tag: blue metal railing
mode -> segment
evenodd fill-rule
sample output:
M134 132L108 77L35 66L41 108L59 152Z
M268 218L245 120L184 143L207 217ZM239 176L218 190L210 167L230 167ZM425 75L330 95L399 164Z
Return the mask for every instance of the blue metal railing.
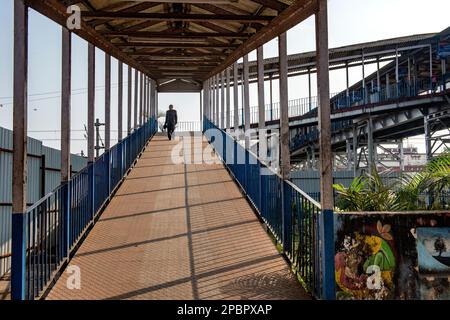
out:
M236 140L224 131L220 129L205 117L204 120L203 131L206 137L228 168L275 238L290 261L293 269L302 280L306 288L317 298L334 299L334 241L327 240L327 248L323 247L319 248L319 243L325 246L324 235L319 232L319 228L324 222L320 204L310 197L291 182L287 181L258 159L251 151L247 150ZM332 263L327 266L327 271L321 263L325 260L330 262L330 256ZM330 267L333 274L329 282ZM332 226L333 222L327 221L327 224Z
M25 214L22 226L24 237L22 246L23 250L12 250L13 260L23 259L23 264L13 264L12 273L14 275L12 283L12 293L13 299L24 299L31 300L40 297L55 278L86 231L93 223L103 207L129 170L148 141L157 131L157 121L151 118L149 121L126 138L117 144L73 177L69 182L62 184L53 191L29 208Z
M364 89L351 90L347 95L347 92L343 92L333 97L331 103L332 112L341 112L345 110L370 104L385 103L390 101L394 102L400 99L411 98L426 94L434 93L437 90L446 90L445 84L448 80L448 76L444 75L439 83L434 84L428 79L424 79L413 82L401 81L399 83L383 87L371 93L368 88ZM302 135L298 135L291 139L290 146L291 151L298 149L318 140L319 134L317 127L311 127L310 132ZM332 122L332 133L352 128L352 120L338 120ZM317 107L311 111L312 116L317 116Z

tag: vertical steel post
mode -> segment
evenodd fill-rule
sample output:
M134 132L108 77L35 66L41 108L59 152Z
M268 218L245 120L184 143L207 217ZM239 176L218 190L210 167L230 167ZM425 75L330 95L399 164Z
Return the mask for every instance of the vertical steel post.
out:
M215 119L216 119L215 123L218 128L220 125L220 101L219 96L220 92L219 81L219 74L217 74L216 77L216 95L215 114Z
M430 86L430 90L433 91L433 85L432 87L433 81L433 59L432 50L432 46L430 43L429 54L429 68Z
M134 129L136 130L138 127L138 105L139 93L138 95L139 89L139 71L135 69L135 73L134 96Z
M424 125L425 145L425 150L427 161L427 162L431 160L432 160L432 151L431 132L429 120L428 113L427 111L426 114L424 116Z
M311 111L312 109L312 92L311 75L311 68L308 68L308 96L309 110L307 111Z
M270 120L272 121L274 120L273 115L273 82L272 75L271 73L269 77L270 91Z
M381 86L380 69L380 64L379 57L377 57L377 91L379 94L381 90Z
M280 138L281 160L281 173L282 177L281 194L281 203L282 237L283 248L285 252L289 250L286 246L288 242L288 236L291 230L286 230L289 225L291 211L289 203L290 201L290 195L287 188L285 188L285 181L290 179L290 161L289 138L288 86L287 43L287 33L283 33L278 37L279 55L279 70L280 110Z
M110 132L111 124L110 126L111 116L111 56L105 53L105 151L110 150Z
M289 138L289 125L288 102L288 87L287 64L287 36L285 32L278 37L279 51L279 72L280 76L279 81L280 99L280 103L279 107L280 111L280 138L281 160L281 173L284 180L288 180L290 177L290 161Z
M386 74L386 99L389 99L390 97L390 79L389 74Z
M445 58L443 59L441 59L441 69L442 79L443 91L447 90L446 89L446 77L445 79L446 72L446 62Z
M233 65L233 95L234 105L233 104L234 111L234 130L236 133L239 129L239 107L238 86L238 81L239 83L238 76L238 65L236 61Z
M94 153L95 149L94 145L95 133L95 46L89 43L88 46L88 126L88 161L92 163L94 160L95 155Z
M13 84L14 88L13 129L13 160L12 199L13 203L12 214L12 259L11 280L12 300L25 300L26 263L26 229L27 191L27 93L28 71L28 8L22 0L15 0L14 5L14 74Z
M265 103L264 80L264 57L263 46L259 46L257 50L257 63L258 91L258 100L259 118L258 116L259 129L261 130L265 129L265 121L266 123L265 114Z
M403 165L405 164L404 159L404 154L403 139L400 139L399 144L399 159L400 173L403 174L405 166Z
M212 111L211 109L212 113L211 120L213 124L216 124L216 76L214 75L212 79Z
M65 182L70 180L70 152L71 130L71 42L71 33L67 28L62 28L62 63L61 68L62 73L61 108L61 181Z
M249 134L250 126L250 104L249 81L249 70L248 55L243 56L243 80L244 78L243 92L244 106L243 104L244 110L244 119L245 141L245 148L248 150L250 146L250 138Z
M122 142L123 132L123 64L120 60L118 63L118 142Z
M367 122L367 135L368 147L367 145L368 153L368 173L371 174L374 169L374 164L375 160L374 153L374 149L373 128L373 123L372 118L370 115L369 118Z
M225 75L223 70L221 73L221 111L220 116L221 114L220 128L223 129L225 128L225 80Z
M318 0L318 10L316 14L316 37L317 59L317 78L319 105L318 119L319 125L320 166L321 204L320 231L321 237L322 269L322 298L327 300L335 298L334 248L334 237L333 190L332 186L333 182L332 163L331 132L329 80L329 62L327 8L327 0Z
M231 114L230 107L231 109L230 92L230 68L227 68L226 71L226 128L227 132L229 132L231 125L230 112Z
M128 95L127 114L127 134L130 135L132 131L132 69L129 65L128 67Z
M346 71L346 95L348 99L349 96L349 72L348 61L346 61L345 63L346 69L345 67Z
M365 61L364 50L362 50L362 55L361 53L362 59L362 88L363 100L365 104L367 100L366 89L365 72Z
M139 101L138 120L138 127L142 126L143 124L143 100L144 102L143 95L143 84L144 76L142 72L139 73L140 78L139 85L139 94L138 92L139 97Z
M62 71L61 88L61 181L65 184L63 208L63 217L62 222L63 228L62 237L63 257L69 257L70 232L70 215L71 203L70 199L71 191L70 193L71 162L70 156L71 140L71 47L72 43L71 38L71 32L67 29L63 27L62 30L62 51L61 49L62 58L61 73Z
M396 84L396 98L399 98L399 65L398 48L396 48L396 64L395 68Z

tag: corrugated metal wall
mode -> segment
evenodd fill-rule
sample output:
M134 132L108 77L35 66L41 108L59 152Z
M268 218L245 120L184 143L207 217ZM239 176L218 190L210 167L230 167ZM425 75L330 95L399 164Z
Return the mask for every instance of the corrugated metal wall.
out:
M60 184L60 151L42 145L41 141L30 138L28 140L28 173L27 202L30 204L39 200L43 195L50 192ZM12 131L0 127L0 277L4 275L10 268L10 257L4 257L9 255L11 246L12 184L12 153L8 151L13 149ZM73 171L78 171L88 164L86 159L73 154L71 158ZM45 157L45 190L42 190L42 178L43 174L42 167Z

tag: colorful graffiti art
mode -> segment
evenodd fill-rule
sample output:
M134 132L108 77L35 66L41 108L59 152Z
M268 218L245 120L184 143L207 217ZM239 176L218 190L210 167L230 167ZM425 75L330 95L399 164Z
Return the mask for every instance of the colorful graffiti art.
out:
M350 236L346 235L340 249L335 256L336 280L338 290L336 295L337 299L389 299L393 297L394 291L394 283L393 279L396 265L396 259L393 248L392 237L390 232L391 228L390 224L383 225L379 220L375 227L368 227L364 234L357 232Z
M450 299L450 228L417 228L417 248L419 269L420 281L420 291L422 299Z

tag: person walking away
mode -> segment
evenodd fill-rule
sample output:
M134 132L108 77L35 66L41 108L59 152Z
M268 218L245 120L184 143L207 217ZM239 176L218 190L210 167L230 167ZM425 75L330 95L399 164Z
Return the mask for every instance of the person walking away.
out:
M169 140L172 140L172 137L175 130L175 127L178 121L177 117L177 113L172 104L171 106L170 104L169 109L166 113L165 123L164 127L167 128L168 136Z

